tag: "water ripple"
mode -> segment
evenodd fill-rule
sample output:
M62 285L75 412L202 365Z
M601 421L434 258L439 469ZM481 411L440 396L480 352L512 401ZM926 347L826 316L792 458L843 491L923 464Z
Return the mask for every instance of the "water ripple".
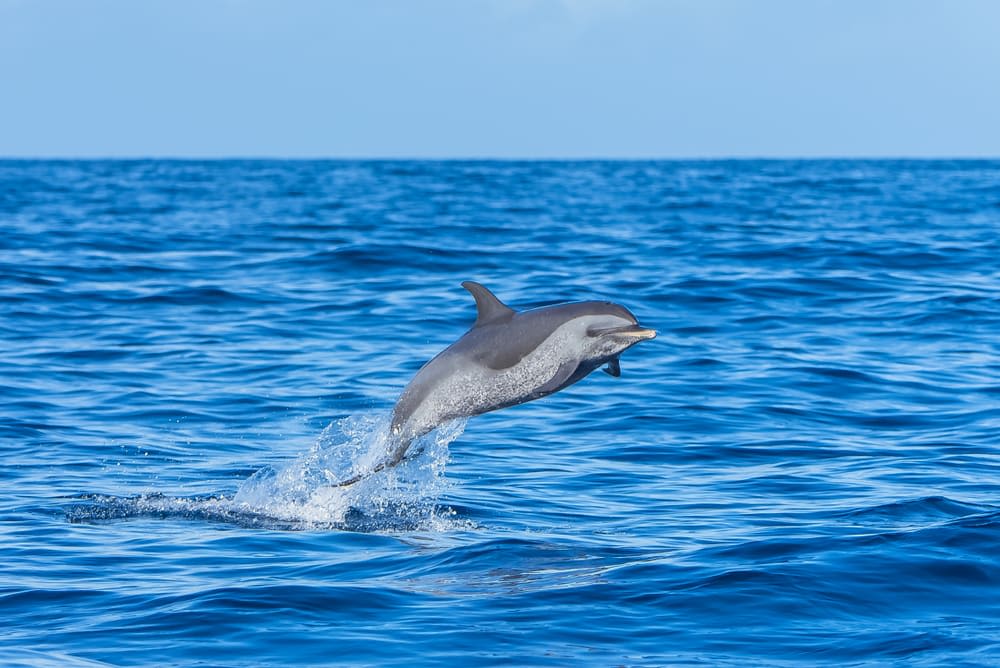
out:
M0 512L2 665L366 665L458 664L571 665L994 665L1000 658L996 593L1000 583L1000 240L1000 163L989 161L699 161L659 162L153 161L0 161ZM595 297L620 301L661 334L625 355L618 380L599 374L547 399L452 425L429 436L420 457L345 492L331 483L373 464L382 452L388 409L412 373L471 324L473 305L458 283L480 279L517 308Z

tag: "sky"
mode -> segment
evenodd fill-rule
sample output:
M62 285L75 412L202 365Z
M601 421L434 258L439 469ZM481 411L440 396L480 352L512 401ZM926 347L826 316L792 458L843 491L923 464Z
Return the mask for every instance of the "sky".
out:
M910 157L1000 157L1000 0L0 0L0 157L529 158Z

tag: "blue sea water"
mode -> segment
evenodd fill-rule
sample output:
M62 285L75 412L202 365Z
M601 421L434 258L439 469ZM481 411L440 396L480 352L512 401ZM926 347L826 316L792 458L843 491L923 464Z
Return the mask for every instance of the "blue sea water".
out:
M0 664L41 666L452 665L1000 665L1000 161L412 162L414 161L0 161ZM427 437L420 457L344 490L329 482L378 454L392 402L418 367L470 327L475 306L459 282L479 280L518 309L596 297L621 302L660 335L623 355L621 379L598 373L552 397L446 426Z

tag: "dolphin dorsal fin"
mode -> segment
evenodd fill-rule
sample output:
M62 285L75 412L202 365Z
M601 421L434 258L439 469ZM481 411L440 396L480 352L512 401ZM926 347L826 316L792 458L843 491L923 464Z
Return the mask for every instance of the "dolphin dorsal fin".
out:
M471 293L475 300L477 309L477 319L472 327L476 327L508 319L514 315L515 311L501 302L489 289L478 283L471 281L465 281L461 285Z

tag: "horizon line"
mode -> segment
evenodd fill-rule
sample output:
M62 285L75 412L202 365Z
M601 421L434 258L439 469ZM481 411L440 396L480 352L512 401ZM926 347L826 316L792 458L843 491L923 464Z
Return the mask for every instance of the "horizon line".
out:
M411 162L643 162L752 161L829 161L840 160L873 161L1000 161L1000 155L890 155L835 155L798 156L794 155L642 156L524 156L375 156L245 155L84 155L54 155L0 155L0 161L209 161L278 161Z

